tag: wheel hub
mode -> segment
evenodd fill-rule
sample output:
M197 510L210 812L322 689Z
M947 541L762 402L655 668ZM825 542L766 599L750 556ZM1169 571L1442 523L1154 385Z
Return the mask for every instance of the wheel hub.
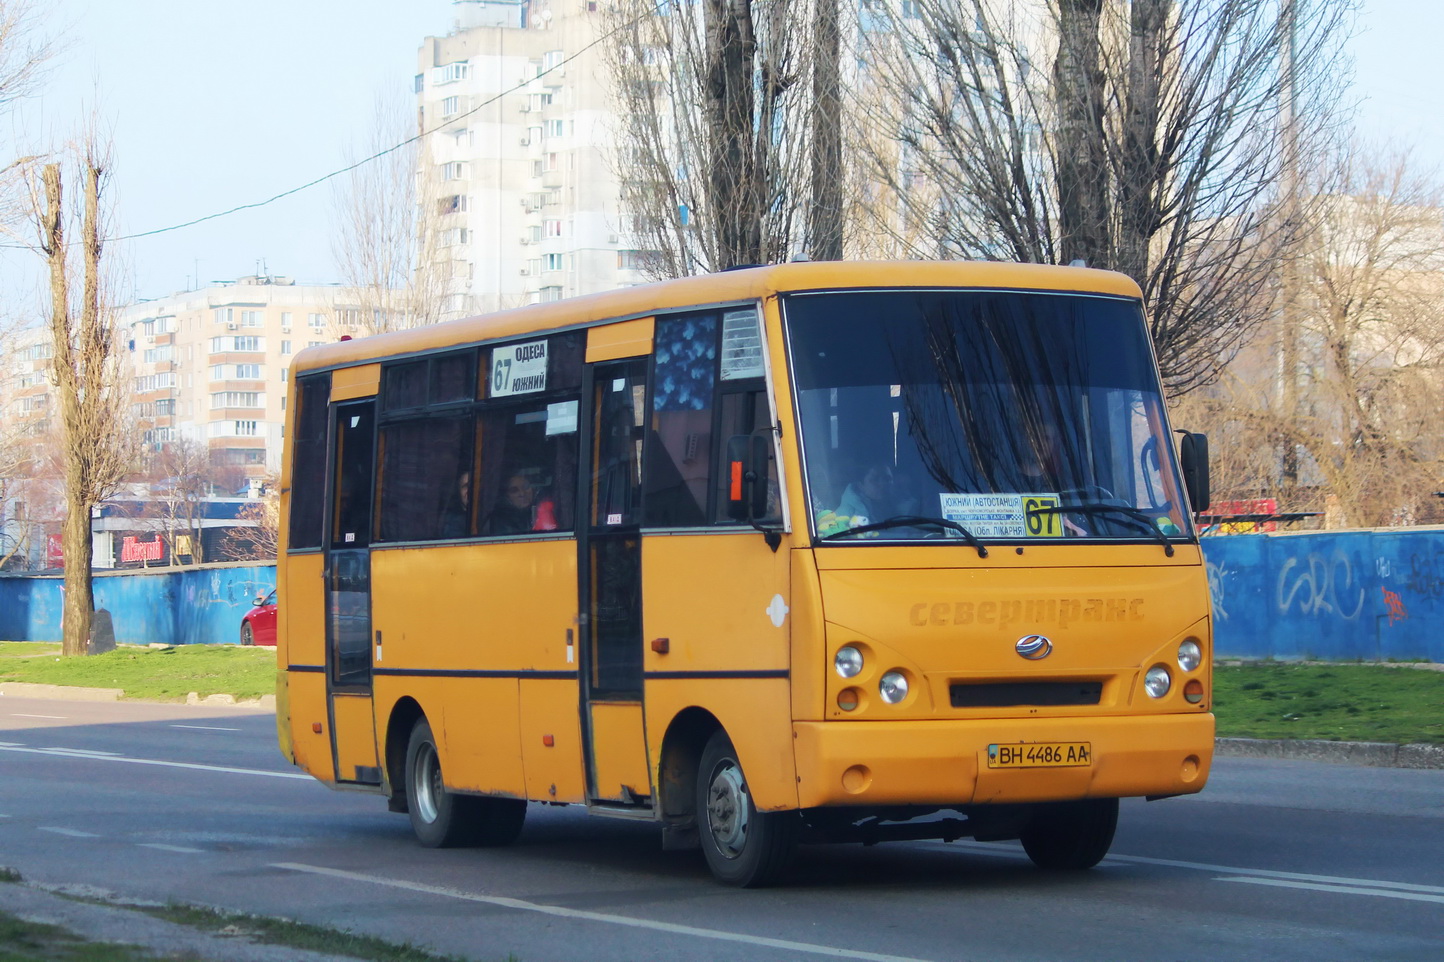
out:
M438 815L437 799L440 788L440 769L434 748L430 745L423 745L417 753L413 778L415 789L415 803L418 816L427 824L434 822Z
M708 827L719 851L728 858L735 858L740 854L746 843L749 811L747 788L740 769L733 763L724 763L714 770L708 789L706 806Z

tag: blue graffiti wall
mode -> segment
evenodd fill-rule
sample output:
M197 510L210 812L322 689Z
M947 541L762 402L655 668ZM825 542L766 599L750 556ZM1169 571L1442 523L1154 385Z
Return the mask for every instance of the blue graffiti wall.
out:
M119 572L96 572L93 581L94 607L111 612L116 641L123 644L203 644L238 643L241 617L253 606L255 595L269 592L275 585L275 565L226 564L180 568L142 569ZM64 579L58 576L0 577L0 641L61 641Z
M1289 660L1444 661L1444 527L1291 534L1257 534L1210 537L1203 540L1213 602L1216 657Z

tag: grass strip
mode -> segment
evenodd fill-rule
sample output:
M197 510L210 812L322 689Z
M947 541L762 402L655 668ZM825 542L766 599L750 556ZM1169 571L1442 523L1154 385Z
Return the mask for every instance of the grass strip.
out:
M1378 665L1350 664L1299 664L1267 662L1232 666L1216 666L1214 672L1214 709L1219 737L1280 738L1371 742L1444 744L1444 672Z
M275 692L275 649L220 645L196 645L161 648L121 646L110 652L91 656L65 656L47 651L42 644L9 642L0 646L0 681L123 689L125 698L158 701L183 701L192 690L202 697L213 694L231 694L240 699L252 699Z
M89 941L59 926L23 920L0 910L0 962L154 962L159 958L137 946L118 943Z
M460 957L433 953L407 943L397 944L377 938L285 919L232 913L179 903L171 903L164 906L138 906L138 910L167 921L214 934L247 939L253 942L351 957L368 962L465 962Z

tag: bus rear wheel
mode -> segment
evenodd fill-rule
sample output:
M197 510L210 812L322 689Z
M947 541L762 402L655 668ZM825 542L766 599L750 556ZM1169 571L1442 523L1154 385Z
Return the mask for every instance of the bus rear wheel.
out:
M718 729L709 739L701 756L696 787L696 808L701 846L712 874L719 882L744 887L761 887L776 881L786 868L795 849L797 826L797 812L769 813L757 811L735 750L725 732Z
M1052 870L1082 870L1092 868L1108 853L1115 833L1118 814L1118 798L1107 798L1038 805L1021 836L1021 842L1030 859L1040 868Z
M437 848L505 845L513 841L521 831L526 813L524 800L467 795L450 792L445 787L434 736L427 720L422 717L413 727L408 744L405 763L405 788L410 819L415 835L424 846Z

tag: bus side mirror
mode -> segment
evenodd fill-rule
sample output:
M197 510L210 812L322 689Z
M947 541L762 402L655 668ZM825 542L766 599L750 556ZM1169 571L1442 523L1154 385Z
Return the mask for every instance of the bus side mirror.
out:
M1208 443L1206 435L1181 431L1180 452L1180 459L1184 482L1193 512L1198 513L1206 510L1210 503L1210 488Z
M738 435L728 438L726 449L727 459L728 515L732 520L748 522L767 514L768 494L766 482L766 470L768 447L766 439L755 435Z

